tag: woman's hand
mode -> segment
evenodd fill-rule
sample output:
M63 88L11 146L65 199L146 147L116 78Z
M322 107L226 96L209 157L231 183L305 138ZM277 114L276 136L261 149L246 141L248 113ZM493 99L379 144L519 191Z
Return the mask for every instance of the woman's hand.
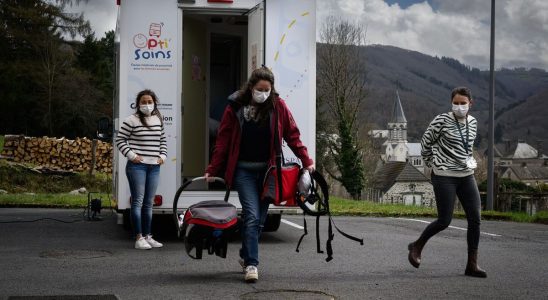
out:
M209 173L205 173L204 176L204 177L207 183L208 182L212 182L214 181L214 177L210 176L210 174Z
M312 164L310 165L305 168L311 175L315 170L315 164Z
M134 159L131 161L134 163L140 163L144 160L143 159L141 156L137 155L136 155Z
M157 161L158 164L161 165L165 162L164 161L160 156Z

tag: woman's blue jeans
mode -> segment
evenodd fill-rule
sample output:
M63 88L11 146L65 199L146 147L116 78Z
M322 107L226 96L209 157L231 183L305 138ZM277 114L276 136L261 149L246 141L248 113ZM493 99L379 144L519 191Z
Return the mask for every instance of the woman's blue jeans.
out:
M151 233L152 210L153 204L153 199L155 195L159 180L160 169L160 165L154 165L138 163L134 163L128 160L126 167L126 174L128 179L132 201L131 202L131 219L135 236L139 234L145 236Z
M240 202L242 207L243 219L243 224L240 228L242 239L242 247L240 250L240 257L243 258L246 266L258 266L259 262L258 247L259 239L267 214L269 203L260 199L260 194L262 190L262 185L266 170L266 163L259 166L251 166L247 164L243 164L239 163L235 171L234 178L234 186L238 192Z

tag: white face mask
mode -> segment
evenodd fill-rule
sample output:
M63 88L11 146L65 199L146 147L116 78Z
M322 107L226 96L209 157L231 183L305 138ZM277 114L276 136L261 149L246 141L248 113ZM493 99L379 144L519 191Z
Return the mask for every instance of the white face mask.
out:
M464 118L467 114L469 109L469 105L468 104L462 105L457 105L453 104L452 106L452 110L455 115L460 118Z
M253 97L254 101L260 104L265 102L267 98L268 98L270 94L270 90L265 92L258 91L254 89L253 92Z
M154 109L154 104L150 104L146 105L140 105L139 108L142 113L148 116L148 115L152 115L151 114Z

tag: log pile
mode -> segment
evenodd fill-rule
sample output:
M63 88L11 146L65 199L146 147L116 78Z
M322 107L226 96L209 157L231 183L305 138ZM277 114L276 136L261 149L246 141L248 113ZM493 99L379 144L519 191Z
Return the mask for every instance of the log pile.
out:
M15 162L23 162L41 166L48 168L80 172L85 171L89 171L92 165L92 145L94 141L86 138L79 138L72 140L63 138L59 139L47 137L30 137L11 135L5 135L4 146L1 155L2 157ZM95 161L94 171L112 173L112 157L113 153L112 144L96 140Z

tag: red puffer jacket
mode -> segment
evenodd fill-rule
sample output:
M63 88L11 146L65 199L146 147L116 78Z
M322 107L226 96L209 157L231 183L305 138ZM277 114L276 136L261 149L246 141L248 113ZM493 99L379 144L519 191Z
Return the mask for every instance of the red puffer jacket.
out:
M213 176L222 176L221 172L226 168L224 178L228 186L232 187L233 177L238 159L241 141L241 130L243 123L243 115L240 110L241 106L237 103L233 101L225 110L218 130L215 147L211 161L205 172ZM280 142L282 137L293 152L301 161L304 168L313 164L313 160L309 157L307 149L300 139L300 132L291 113L283 100L279 96L275 102L274 111L278 113L278 127ZM274 147L274 121L275 119L271 113L270 121L271 125L270 160L269 164L274 166L276 153Z

